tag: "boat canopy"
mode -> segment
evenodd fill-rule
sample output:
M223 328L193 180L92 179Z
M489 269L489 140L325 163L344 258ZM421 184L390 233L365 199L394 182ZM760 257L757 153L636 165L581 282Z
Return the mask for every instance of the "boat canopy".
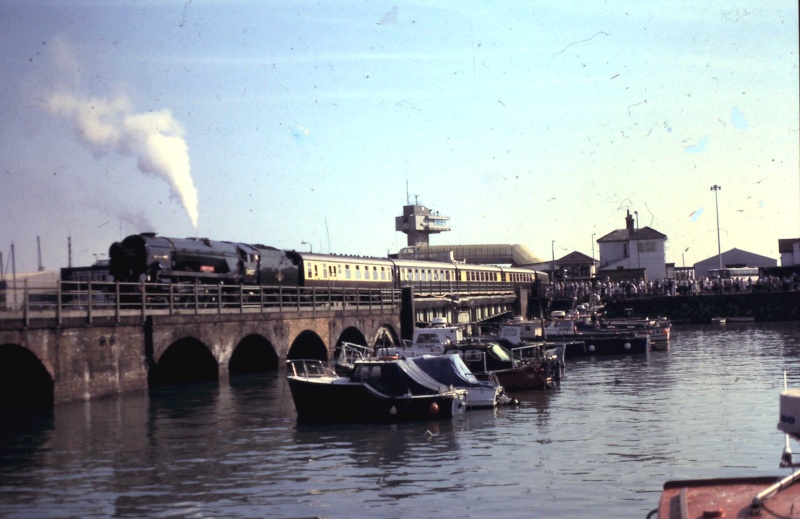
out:
M427 355L408 359L413 362L421 369L429 375L440 382L449 386L460 387L479 385L483 385L469 369L459 355L445 355L441 356Z
M432 392L446 392L449 388L428 375L410 359L399 359L392 361L356 361L354 371L351 380L357 382L364 382L390 395L402 395L407 393L416 394L428 394Z

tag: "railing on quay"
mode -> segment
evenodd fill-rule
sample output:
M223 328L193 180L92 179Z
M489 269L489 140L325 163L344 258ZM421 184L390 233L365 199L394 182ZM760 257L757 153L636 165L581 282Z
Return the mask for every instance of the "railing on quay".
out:
M9 284L0 293L0 322L21 322L28 327L32 319L50 319L60 326L65 318L83 319L90 325L96 317L111 318L118 322L124 316L141 316L142 320L151 315L182 315L201 314L287 312L343 310L372 313L376 312L399 311L401 298L399 290L387 289L264 286L260 285L188 284L90 282L57 281L55 285L39 286L28 284L27 280L16 286Z

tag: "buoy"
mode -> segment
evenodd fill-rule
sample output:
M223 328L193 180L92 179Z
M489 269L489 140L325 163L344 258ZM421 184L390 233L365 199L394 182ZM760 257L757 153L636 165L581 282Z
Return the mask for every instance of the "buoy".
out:
M389 411L391 415L396 415L397 411L396 407L394 406L392 406Z
M588 348L589 352L594 352L595 350L595 346L593 345L589 345Z
M435 402L434 402L430 404L429 409L430 413L433 414L437 414L439 411L439 407L437 403Z
M628 350L631 348L631 344L626 342L624 345L624 347L627 351Z

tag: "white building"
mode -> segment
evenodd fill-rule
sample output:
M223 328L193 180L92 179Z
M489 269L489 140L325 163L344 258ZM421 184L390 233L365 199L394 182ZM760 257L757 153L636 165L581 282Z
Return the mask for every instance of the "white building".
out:
M779 244L780 262L782 267L800 265L800 238L796 238L794 239L778 239Z
M651 280L663 279L667 277L665 258L665 243L667 236L649 227L635 228L634 219L628 210L625 220L626 228L616 230L598 239L600 268L598 275L602 276L602 271L631 270L638 270L646 275L646 279Z

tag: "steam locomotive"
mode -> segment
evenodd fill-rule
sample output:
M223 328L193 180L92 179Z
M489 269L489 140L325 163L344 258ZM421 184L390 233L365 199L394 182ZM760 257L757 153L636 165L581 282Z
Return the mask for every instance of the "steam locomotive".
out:
M549 281L546 273L524 268L460 264L456 263L307 253L280 249L259 244L247 244L196 238L177 239L158 236L153 232L129 236L111 245L109 252L109 271L115 281L126 282L227 284L346 288L388 288L446 286L455 291L473 291L483 286L504 284L530 286L537 282L543 287Z

